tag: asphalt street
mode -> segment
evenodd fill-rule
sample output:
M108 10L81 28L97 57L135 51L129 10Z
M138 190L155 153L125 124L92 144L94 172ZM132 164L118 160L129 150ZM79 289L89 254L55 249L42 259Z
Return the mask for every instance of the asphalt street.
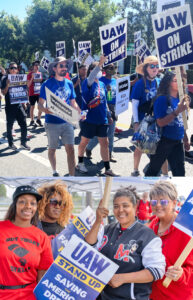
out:
M6 138L6 124L4 106L2 104L2 111L0 111L0 176L20 176L24 177L28 176L33 177L42 177L52 176L52 170L47 155L48 154L47 147L47 138L43 127L32 128L34 127L28 127L28 132L31 136L28 143L31 148L31 151L23 150L20 149L20 130L17 123L13 124L16 134L14 137L14 142L18 149L17 151L9 150ZM129 106L129 110L121 114L117 122L117 127L123 130L121 133L115 135L114 140L114 158L118 161L115 163L111 163L111 168L117 175L124 176L130 176L133 169L133 154L134 148L131 142L133 132L130 128L131 118L131 106ZM92 159L84 158L85 164L89 171L89 172L83 176L102 176L104 172L103 162L101 161L99 144L98 144L92 153ZM68 176L68 170L65 150L63 146L60 146L56 152L57 158L57 170L61 176ZM144 169L147 165L149 161L147 155L143 154L140 164L139 169L141 176L144 176ZM193 160L186 160L185 164L186 170L186 176L193 176ZM191 110L189 116L189 128L187 132L189 137L193 132L193 110ZM80 131L76 128L75 133L75 148L76 162L77 160L78 145L80 140L78 136ZM76 176L82 176L77 170L76 172ZM30 122L29 117L27 120L28 126ZM191 147L191 153L193 153L193 147ZM44 124L44 117L42 117L42 121ZM168 175L172 175L170 171Z

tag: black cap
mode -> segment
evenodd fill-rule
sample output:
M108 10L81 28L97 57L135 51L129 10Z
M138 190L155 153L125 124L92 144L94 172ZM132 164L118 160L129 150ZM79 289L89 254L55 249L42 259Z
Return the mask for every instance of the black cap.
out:
M30 194L35 196L37 200L38 201L42 199L42 197L37 191L35 188L29 185L25 185L17 187L13 195L13 202L15 202L18 196L25 194Z

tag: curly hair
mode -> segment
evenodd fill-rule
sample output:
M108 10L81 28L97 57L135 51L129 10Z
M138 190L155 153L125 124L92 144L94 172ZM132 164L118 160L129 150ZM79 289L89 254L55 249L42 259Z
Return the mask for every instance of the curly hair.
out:
M121 197L128 197L133 205L134 206L136 206L137 202L140 198L136 191L136 188L135 187L130 185L130 186L118 189L114 195L113 199L113 203L114 202L116 198Z
M50 196L56 193L60 194L61 197L64 204L61 209L61 213L57 221L58 224L63 227L70 222L69 221L69 220L71 216L73 208L73 203L71 194L69 193L67 189L67 185L62 181L61 180L57 180L57 181L50 183L46 183L42 186L37 189L40 194L42 195L42 199L38 202L38 208L39 216L40 220L44 219L45 215L45 209L49 201Z

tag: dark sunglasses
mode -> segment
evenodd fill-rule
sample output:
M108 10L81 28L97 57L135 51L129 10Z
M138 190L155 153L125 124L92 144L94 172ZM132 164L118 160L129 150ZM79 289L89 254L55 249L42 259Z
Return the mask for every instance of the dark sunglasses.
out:
M163 199L159 200L150 200L150 202L153 207L156 206L157 206L158 202L160 202L160 205L163 206L167 206L169 202L170 201L166 199Z
M39 66L39 64L34 64L34 66Z
M19 68L16 67L10 67L10 70L17 69Z
M151 64L148 66L152 69L157 68L159 69L159 65L157 64L158 65Z
M54 199L50 199L50 205L54 206L55 208L57 205L61 207L61 206L65 206L65 204L61 201L63 200L57 201L59 200L52 198Z
M59 64L59 67L62 68L68 68L68 65L66 64Z

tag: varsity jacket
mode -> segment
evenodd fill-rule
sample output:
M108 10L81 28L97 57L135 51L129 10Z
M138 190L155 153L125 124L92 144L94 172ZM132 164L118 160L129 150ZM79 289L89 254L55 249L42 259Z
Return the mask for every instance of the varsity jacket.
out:
M151 273L155 281L163 277L165 270L165 259L162 253L161 246L161 239L155 235L151 229L136 221L130 226L130 227L123 231L122 231L119 223L115 223L105 226L102 239L98 236L98 250L107 257L119 265L117 273L125 273L136 272L147 268ZM113 288L107 285L99 298L103 300L135 300L148 300L151 290L152 283L126 283L117 288Z

